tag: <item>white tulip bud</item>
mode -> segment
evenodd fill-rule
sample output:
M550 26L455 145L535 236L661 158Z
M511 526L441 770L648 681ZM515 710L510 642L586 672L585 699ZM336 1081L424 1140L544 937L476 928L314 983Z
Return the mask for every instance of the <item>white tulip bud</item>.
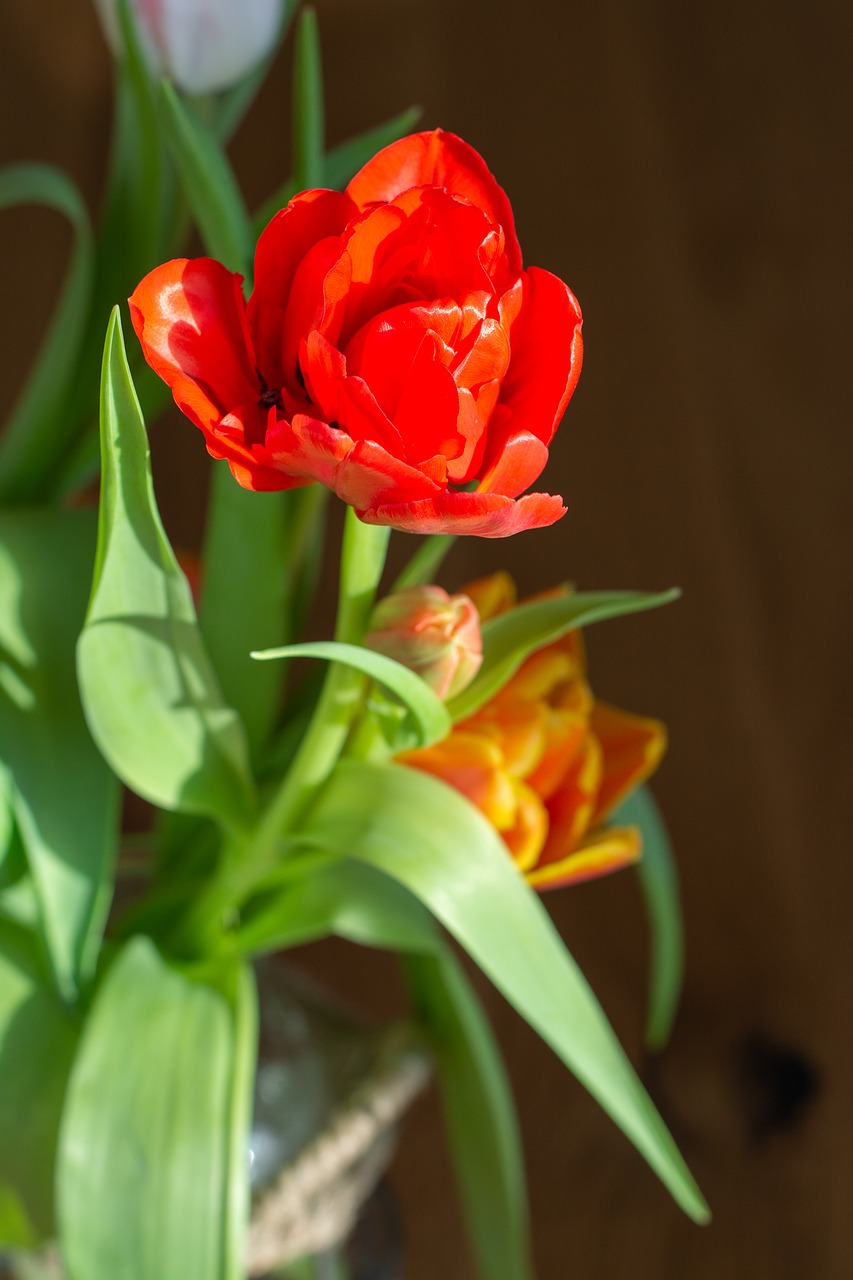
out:
M142 44L153 73L167 77L188 94L196 95L224 89L239 81L272 50L280 31L284 0L129 0L139 31ZM114 50L122 48L116 0L94 0L109 42Z

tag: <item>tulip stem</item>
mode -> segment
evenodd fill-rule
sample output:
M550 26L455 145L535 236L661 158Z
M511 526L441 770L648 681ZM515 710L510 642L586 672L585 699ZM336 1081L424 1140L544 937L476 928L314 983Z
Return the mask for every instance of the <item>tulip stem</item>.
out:
M286 776L268 809L258 832L258 841L277 843L279 836L290 827L329 776L342 751L354 717L360 707L366 676L352 667L334 663L330 667L318 702L302 743ZM357 644L362 642L384 567L390 530L386 527L363 524L350 507L347 512L342 548L338 610L334 639L339 642Z
M214 922L239 906L266 877L279 859L282 836L292 830L330 775L343 750L355 716L361 708L367 676L351 667L333 662L329 668L323 688L301 744L288 771L270 801L254 833L247 840L238 838L226 845L219 870L188 912L176 934L179 947L203 948ZM385 563L390 529L363 524L348 508L342 544L339 595L335 640L356 645L362 641Z

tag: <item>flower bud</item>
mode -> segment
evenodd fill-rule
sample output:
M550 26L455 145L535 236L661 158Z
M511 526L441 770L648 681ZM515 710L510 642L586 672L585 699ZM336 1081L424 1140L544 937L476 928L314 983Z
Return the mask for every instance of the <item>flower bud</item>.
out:
M168 76L181 90L194 95L224 89L242 79L275 45L281 25L284 0L130 0L130 6L136 20L142 45L153 74ZM122 48L116 0L94 0L109 42L114 50Z
M367 647L393 658L418 674L439 697L446 700L461 692L475 676L482 661L482 645L478 612L472 601L465 595L450 595L437 585L410 587L393 593L377 605L370 620L370 630L364 640Z

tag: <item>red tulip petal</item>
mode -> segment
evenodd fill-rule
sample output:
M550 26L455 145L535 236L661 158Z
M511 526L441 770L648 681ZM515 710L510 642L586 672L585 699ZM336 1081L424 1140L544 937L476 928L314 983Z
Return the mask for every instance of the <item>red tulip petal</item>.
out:
M359 511L394 499L405 503L425 498L438 492L440 487L421 470L408 466L373 442L355 441L344 431L314 419L297 415L291 425L279 423L279 434L269 433L267 450L277 465L290 474L315 479L332 489L347 503Z
M560 497L539 493L530 494L515 500L499 495L474 493L446 492L433 497L414 501L387 503L358 511L364 523L390 526L404 531L422 534L443 533L489 537L506 537L525 530L551 525L564 514L566 509Z
M654 772L666 748L666 727L657 720L637 716L600 702L596 701L590 719L590 729L601 745L603 757L603 774L591 825L597 825L614 809L627 794Z
M206 433L208 453L214 458L227 461L233 476L242 487L257 491L276 491L299 487L311 481L287 475L276 466L274 458L262 441L280 430L275 409L261 410L268 424L259 432L257 428L258 406L253 402L248 405L238 406L218 423L214 433Z
M537 437L528 432L521 431L502 442L497 449L491 431L489 435L486 452L486 459L491 454L495 459L477 487L477 493L496 493L513 499L525 491L540 475L548 460L548 449Z
M260 237L256 248L254 269L255 287L247 309L248 320L261 370L270 386L280 386L294 376L294 370L282 367L282 338L284 319L296 273L303 260L317 242L331 236L339 236L357 211L349 198L344 193L322 190L309 190L297 196L272 219Z
M148 363L171 389L178 407L205 432L211 431L217 421L235 406L259 400L260 388L246 322L240 276L230 272L216 260L203 258L194 260L176 259L155 269L142 280L129 300L131 319ZM259 410L262 422L266 420L266 410Z
M539 268L530 268L523 277L522 302L517 318L510 328L511 357L508 371L503 383L501 403L512 411L514 428L532 432L547 445L551 440L579 377L582 361L581 314L576 300L566 285L556 277Z
M448 195L440 189L426 188L404 193L394 205L376 205L350 224L343 243L352 260L352 283L348 295L341 344L345 348L362 326L380 314L401 305L445 299L492 297L497 287L489 273L495 231L482 211Z
M510 270L516 275L521 269L522 259L515 232L513 216L509 200L478 153L455 135L439 130L411 135L383 149L354 177L347 188L347 194L361 208L380 201L390 201L409 188L425 186L443 187L451 194L483 209L491 221L504 229Z
M348 375L347 359L321 334L314 331L302 345L301 360L308 391L324 419L341 427L354 440L373 440L396 457L404 454L404 446L399 432L378 402L373 390L362 378Z

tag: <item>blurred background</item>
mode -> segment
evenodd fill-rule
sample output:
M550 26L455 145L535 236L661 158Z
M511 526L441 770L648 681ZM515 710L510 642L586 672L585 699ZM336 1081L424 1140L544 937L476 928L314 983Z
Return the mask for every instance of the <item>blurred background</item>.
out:
M853 507L850 500L851 94L853 11L839 0L794 4L613 0L600 6L525 0L317 0L324 50L330 144L418 102L425 125L459 132L482 153L512 200L526 263L545 266L570 283L585 311L586 365L541 486L564 495L570 513L554 528L504 542L463 540L446 564L445 586L507 566L530 592L569 578L583 588L684 588L683 600L666 610L606 624L587 634L592 680L601 698L668 722L672 746L655 783L679 858L687 933L687 986L671 1046L653 1061L641 1049L648 944L639 892L632 872L549 896L548 906L670 1124L716 1215L705 1230L684 1220L638 1156L540 1042L484 983L480 986L512 1071L526 1144L536 1256L542 1280L660 1280L853 1276L853 1236L848 1227L853 1179L851 877L853 664L850 659ZM36 158L65 166L97 208L108 137L111 64L88 0L7 0L0 10L0 162ZM437 1100L428 1096L407 1121L393 1177L406 1228L408 1280L467 1280L472 1274L439 1128ZM52 215L30 209L3 214L1 403L13 397L52 305L68 245ZM289 41L231 150L251 205L258 204L288 171ZM192 546L199 530L208 465L196 433L172 421L155 432L156 490L175 541ZM394 1011L400 999L388 958L331 945L309 950L305 963L372 1017Z

